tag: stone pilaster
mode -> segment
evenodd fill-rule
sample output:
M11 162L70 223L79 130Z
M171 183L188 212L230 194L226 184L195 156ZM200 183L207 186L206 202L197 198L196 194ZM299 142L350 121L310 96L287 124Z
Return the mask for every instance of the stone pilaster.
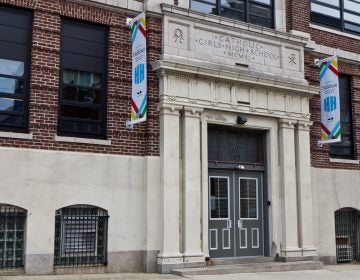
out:
M296 177L295 144L294 121L286 119L279 119L279 151L280 179L282 199L282 230L281 255L285 260L297 257L301 257L301 250L298 244L298 225L297 221L298 217L297 212L297 192Z
M205 257L201 247L201 194L201 126L200 117L201 109L190 107L185 107L183 111L182 126L182 161L183 165L182 171L183 181L183 231L184 265L187 266L196 266L205 265Z
M299 245L302 250L304 257L315 256L317 255L317 251L314 245L313 222L313 203L311 177L310 148L310 130L311 122L302 121L298 121L295 133L296 155L296 159L297 191L299 238Z
M160 114L160 146L161 168L162 195L159 202L162 204L162 211L161 248L157 258L157 270L161 273L169 273L174 268L183 267L183 256L180 252L179 245L180 245L179 234L180 206L179 202L180 198L180 145L179 141L180 133L180 128L179 121L181 106L161 104L159 108Z

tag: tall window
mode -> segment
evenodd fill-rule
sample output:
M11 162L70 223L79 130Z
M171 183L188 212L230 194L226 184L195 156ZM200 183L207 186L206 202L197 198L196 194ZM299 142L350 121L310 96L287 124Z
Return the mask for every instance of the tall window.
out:
M197 11L205 13L219 15L224 17L231 18L270 28L274 28L274 13L273 0L191 0L191 9Z
M28 107L30 51L32 23L32 14L26 11L7 8L0 6L0 130L5 131L26 132L28 128Z
M341 142L332 144L330 146L330 156L334 158L339 158L352 159L354 156L353 140L352 119L352 114L351 91L351 82L349 76L343 75L339 77L340 101L340 112L341 134Z
M311 0L311 20L314 22L334 27L340 30L355 33L360 33L360 0Z
M106 112L107 52L107 29L103 27L71 21L63 20L61 28L61 75L59 101L59 116L58 133L62 135L91 138L106 138Z
M25 240L24 236L27 211L23 209L13 206L4 204L0 204L0 269L9 269L23 267L24 265L24 244Z
M108 216L107 211L93 206L80 205L62 208L56 211L55 224L55 259L54 264L58 266L86 266L103 265L107 264L107 232Z

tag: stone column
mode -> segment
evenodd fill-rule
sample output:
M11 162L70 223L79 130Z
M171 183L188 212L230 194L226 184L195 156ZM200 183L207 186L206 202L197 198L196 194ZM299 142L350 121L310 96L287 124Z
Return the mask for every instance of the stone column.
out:
M281 119L279 122L279 154L280 176L279 180L281 185L282 201L282 232L281 253L281 257L285 260L290 260L295 257L301 257L301 251L298 245L298 234L297 211L297 195L296 176L295 153L294 124L294 120Z
M183 111L182 128L182 142L183 182L183 231L184 265L187 266L194 266L205 265L205 256L201 249L201 186L201 128L200 115L202 109L189 107L185 107Z
M299 245L303 252L303 257L313 256L317 256L317 251L314 245L313 222L313 206L311 176L310 149L310 128L311 122L303 121L298 121L295 134L296 152L297 193L298 203L298 215L299 237Z
M159 106L160 116L160 146L161 168L161 174L162 194L159 200L162 206L162 225L161 248L157 258L157 270L161 273L169 273L174 268L183 267L183 256L179 251L179 226L180 216L179 211L180 189L179 177L180 171L179 161L180 155L179 130L179 119L181 106L163 104Z

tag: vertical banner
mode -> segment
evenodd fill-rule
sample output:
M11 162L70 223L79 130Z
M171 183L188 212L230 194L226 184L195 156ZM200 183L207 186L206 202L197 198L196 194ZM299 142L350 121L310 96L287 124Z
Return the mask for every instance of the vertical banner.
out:
M143 12L135 18L130 21L130 25L132 38L132 88L131 111L131 120L127 122L127 126L131 126L138 123L146 121L147 117L147 63L146 40L146 22L145 13Z
M333 56L322 60L316 61L316 63L320 70L320 87L321 109L321 140L318 142L321 144L328 143L341 142L340 114L339 82L338 75L338 66L337 57Z

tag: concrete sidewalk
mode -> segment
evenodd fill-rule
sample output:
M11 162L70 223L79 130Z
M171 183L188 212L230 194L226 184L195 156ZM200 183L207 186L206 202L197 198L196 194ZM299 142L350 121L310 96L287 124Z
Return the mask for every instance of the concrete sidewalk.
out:
M280 280L278 279L285 280L360 280L360 265L350 265L342 265L326 266L321 270L304 271L284 272L247 273L239 274L218 275L204 276L192 276L187 279L200 280ZM0 280L180 280L185 278L173 275L148 274L134 273L119 273L117 274L92 274L70 275L26 276L0 276Z

